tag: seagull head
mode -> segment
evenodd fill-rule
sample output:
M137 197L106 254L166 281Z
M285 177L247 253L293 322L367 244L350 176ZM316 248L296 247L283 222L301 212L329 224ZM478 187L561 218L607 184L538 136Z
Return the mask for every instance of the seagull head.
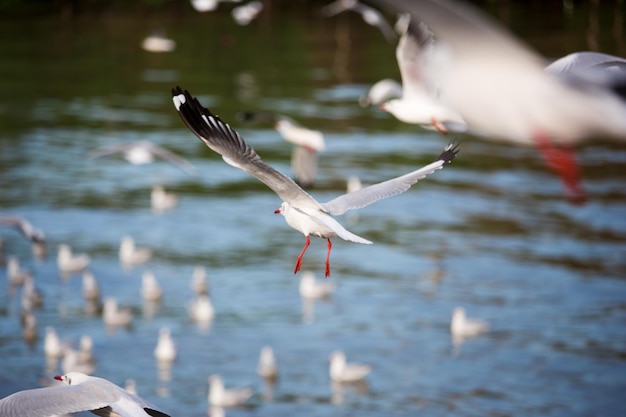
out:
M280 214L285 215L285 214L288 209L288 204L287 202L283 202L279 208L274 211L275 214Z
M57 375L53 378L64 383L68 385L76 385L86 381L89 378L88 375L78 372L70 372L64 375Z

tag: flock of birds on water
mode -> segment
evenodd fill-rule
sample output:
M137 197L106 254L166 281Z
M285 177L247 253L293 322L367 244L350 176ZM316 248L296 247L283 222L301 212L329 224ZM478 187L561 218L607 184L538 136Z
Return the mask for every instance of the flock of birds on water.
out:
M626 59L597 52L576 52L550 63L470 5L446 0L379 0L374 3L399 15L394 29L379 10L356 0L337 0L322 9L321 14L329 17L345 11L359 12L367 23L377 27L390 42L399 37L396 55L402 79L400 83L389 78L376 83L361 100L361 105L376 105L402 121L444 134L467 135L524 146L536 146L549 168L562 179L566 197L576 204L586 199L573 147L598 138L626 141ZM288 225L305 235L305 245L295 261L294 273L298 273L311 236L326 239L328 251L325 263L325 277L330 277L331 237L368 245L372 242L347 230L333 217L407 191L413 184L450 164L459 152L459 144L453 139L430 164L396 178L363 187L356 178L349 181L347 193L322 204L304 190L315 182L318 153L325 149L323 133L305 128L286 116L262 112L240 112L239 121L271 120L284 139L293 144L292 167L295 181L266 164L240 134L203 105L189 92L178 87L172 89L172 101L184 124L209 148L220 155L226 163L249 173L277 194L283 202L275 211L284 216ZM81 338L78 350L61 341L54 328L47 327L43 344L50 369L56 369L59 359L65 375L56 375L48 387L19 391L0 400L1 417L45 417L87 411L103 416L168 416L165 411L138 396L130 379L123 388L94 375L93 342L87 334ZM90 255L73 253L68 244L58 246L58 267L61 274L82 274L84 303L96 314L100 313L106 326L129 326L133 319L132 310L118 306L114 297L102 298L96 278L89 270ZM22 324L24 338L34 343L38 336L34 311L43 301L31 274L21 268L15 256L6 257L8 281L12 292L21 286ZM148 141L112 145L94 151L93 159L121 152L128 163L147 164L157 157L166 159L190 175L199 175L187 160ZM190 281L196 297L186 306L191 319L199 323L210 323L214 315L205 268L197 266ZM249 388L226 388L219 374L210 375L208 401L215 410L242 405L255 393ZM348 362L343 351L330 353L329 378L334 383L353 383L364 380L372 370L371 365ZM453 311L449 332L459 340L488 332L488 322L467 318L462 306ZM46 250L45 234L22 217L0 217L0 227L14 227L32 242L34 255L42 257ZM301 272L300 293L304 300L329 297L337 288L332 280L317 280L311 271ZM168 328L161 328L153 355L164 371L177 359L176 344ZM137 247L129 235L120 241L119 258L122 265L140 265L152 257L150 249ZM280 372L271 346L262 347L256 372L268 382L276 381ZM145 301L158 302L164 295L155 275L146 270L142 276L141 296ZM151 194L152 208L159 213L177 205L177 196L156 185ZM240 24L249 24L263 9L261 1L253 1L233 9L233 18ZM175 41L151 36L141 46L156 53L175 49ZM192 0L193 7L201 13L217 9L220 0Z

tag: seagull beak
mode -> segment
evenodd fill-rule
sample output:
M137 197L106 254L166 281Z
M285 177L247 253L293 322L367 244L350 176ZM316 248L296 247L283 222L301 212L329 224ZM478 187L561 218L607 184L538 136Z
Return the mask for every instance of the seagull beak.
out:
M276 214L280 214L281 213L281 209L279 208L275 210L274 213Z
M386 103L383 103L379 105L379 107L381 110L385 110L386 112Z
M57 375L53 377L55 378L53 379L60 381L64 380L63 379L61 375Z

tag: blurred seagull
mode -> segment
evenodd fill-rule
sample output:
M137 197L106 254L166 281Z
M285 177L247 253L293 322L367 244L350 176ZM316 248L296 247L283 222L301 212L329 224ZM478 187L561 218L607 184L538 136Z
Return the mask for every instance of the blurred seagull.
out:
M129 327L132 322L133 316L132 312L130 308L122 308L118 307L118 304L116 299L112 297L107 297L104 301L102 317L104 322L106 326L115 327L120 326Z
M45 328L44 345L44 353L46 357L51 358L58 358L62 357L64 352L66 348L66 344L62 343L61 342L54 328L49 326Z
M278 377L278 369L273 351L273 349L269 346L263 346L261 350L258 364L257 369L257 373L263 378L269 381L275 381Z
M82 278L82 291L83 297L86 301L97 302L100 298L100 291L99 286L94 275L91 271L88 270L83 273Z
M190 162L170 151L147 140L133 142L116 144L102 147L96 150L91 154L91 158L96 158L117 153L123 153L126 160L133 165L140 165L152 163L156 157L160 157L177 166L189 175L195 176L195 168Z
M16 228L19 231L29 240L34 243L45 243L45 236L43 232L39 229L35 228L29 221L23 218L16 216L11 216L7 217L0 217L0 225L2 225Z
M209 377L209 394L208 398L210 405L217 407L235 407L241 405L254 394L251 388L232 388L226 389L220 376L216 374L214 374Z
M216 10L220 2L233 2L238 3L243 0L191 0L192 7L199 12L207 12Z
M142 264L146 262L150 259L152 255L152 251L147 248L139 248L135 246L135 243L133 238L129 236L124 236L121 240L120 244L119 255L120 262L124 265L127 266Z
M605 77L597 77L598 66L591 71L580 69L574 78L560 71L544 70L546 60L525 44L470 4L449 0L378 0L399 12L408 13L428 26L436 38L436 43L428 56L423 56L421 69L426 85L436 88L443 103L459 113L468 126L485 136L524 145L537 145L551 169L562 178L568 196L573 202L584 201L584 193L580 185L580 178L572 147L585 141L600 138L626 140L626 101L623 96L626 73L614 74L611 82L607 83Z
M23 285L28 279L32 277L31 273L27 270L21 268L18 258L14 256L8 256L7 259L7 275L8 281L10 286L14 287Z
M275 128L284 140L294 145L291 160L291 168L294 173L296 183L305 188L313 186L316 178L318 163L318 153L325 151L325 143L323 135L320 131L309 129L300 125L294 120L288 117L268 112L241 112L237 116L244 121L259 120L269 120L273 122Z
M141 294L144 301L153 302L157 302L161 300L163 291L156 278L154 274L150 271L144 271L142 275L142 279Z
M215 314L213 305L208 295L204 294L198 296L188 303L187 307L188 313L191 319L196 322L202 324L207 324L213 319Z
M390 113L398 119L406 123L417 124L427 129L436 130L444 135L451 129L456 132L464 132L467 127L462 117L457 112L442 104L437 97L437 93L435 88L426 84L422 72L422 61L426 59L434 46L433 36L422 22L410 21L410 15L403 15L400 20L398 26L404 29L396 50L396 55L402 79L402 94L400 98L393 98L380 104L380 108Z
M85 254L73 254L71 248L68 244L59 244L58 251L57 262L59 270L63 273L71 273L83 271L88 265L90 261L89 255Z
M19 391L0 400L0 414L4 417L43 417L55 415L62 415L84 411L90 411L102 416L137 417L170 417L159 410L153 405L139 397L129 393L122 388L105 379L74 372L70 372L62 376L56 375L55 379L63 383L49 387Z
M464 338L471 337L487 332L489 327L487 322L480 320L467 318L463 307L457 307L453 310L450 328L451 334L456 337Z
M345 11L353 11L359 13L365 22L370 25L379 29L388 42L395 42L396 36L393 29L380 11L372 7L362 3L357 0L337 0L332 3L322 8L321 13L327 17L331 17Z
M156 213L160 213L164 212L173 208L177 205L178 201L178 197L176 194L167 192L165 190L162 186L153 186L151 193L151 204L152 210Z
M192 274L192 278L190 286L196 295L207 295L209 292L209 284L207 278L206 269L202 266L195 266Z
M330 356L330 367L329 372L331 380L337 382L355 382L363 380L371 371L372 369L370 365L354 363L347 363L346 358L344 353L340 351L335 351Z
M299 290L301 297L310 299L314 299L328 297L336 290L336 286L334 282L322 282L316 280L314 274L310 271L303 271L300 281Z
M305 245L297 259L294 270L295 274L301 267L303 255L310 244L310 235L317 236L327 239L328 249L325 265L325 277L330 275L329 257L332 245L330 239L335 236L357 243L368 244L372 242L349 232L331 216L342 214L349 210L364 207L377 201L406 191L417 181L438 170L453 159L458 151L458 147L452 143L446 146L441 155L431 164L403 176L363 188L356 192L343 195L323 204L318 202L289 178L262 161L254 149L247 144L240 135L199 103L197 99L178 87L172 90L174 104L185 124L195 134L210 148L221 155L228 164L241 169L256 177L279 195L283 202L275 213L282 214L289 225L305 235Z
M176 42L173 40L165 37L162 30L155 30L151 35L147 37L143 40L141 45L143 50L150 52L160 53L165 52L169 52L173 51L176 47Z
M236 23L243 26L247 25L256 18L258 14L262 11L263 5L261 1L258 0L254 0L241 6L235 7L231 12L231 14Z
M176 358L177 355L176 346L173 339L172 339L170 330L166 327L162 327L159 331L159 336L157 344L155 348L154 353L155 359L159 362L173 362Z

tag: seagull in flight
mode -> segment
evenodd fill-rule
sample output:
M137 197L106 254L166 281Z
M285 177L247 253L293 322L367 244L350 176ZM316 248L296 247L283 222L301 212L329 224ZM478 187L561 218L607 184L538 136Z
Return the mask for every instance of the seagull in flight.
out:
M122 388L105 379L76 372L71 372L62 376L58 375L54 378L62 383L49 387L19 391L0 400L0 415L4 417L43 417L88 411L101 416L138 417L169 417L168 415L160 411L153 405L139 397L129 393Z
M130 163L134 165L140 165L152 163L156 157L160 157L177 166L191 176L195 176L195 167L185 159L166 149L147 140L142 140L133 142L115 144L102 147L94 151L91 156L92 159L110 155L117 153L123 153L125 159Z
M379 200L399 194L406 191L419 180L440 169L454 158L458 152L458 146L454 143L449 143L435 161L417 170L396 178L366 187L354 192L345 194L325 203L318 202L291 179L264 162L250 145L234 130L206 108L186 90L177 87L172 89L173 103L183 121L192 132L211 149L221 155L225 162L243 170L257 178L275 192L284 201L274 213L283 215L288 225L305 235L305 244L297 259L294 274L300 270L303 256L310 244L310 235L321 237L327 240L328 249L325 266L325 277L330 275L329 259L332 245L331 238L337 236L345 240L363 244L373 243L346 230L333 216L340 215L349 210L365 207Z
M626 72L619 73L617 64L609 68L604 65L577 71L576 77L572 77L571 67L566 72L545 70L546 59L468 2L448 0L375 0L379 4L388 6L396 12L407 13L427 26L436 40L428 57L422 56L421 73L426 84L437 88L443 103L458 112L469 127L484 136L521 145L536 145L552 170L562 177L569 199L575 202L585 201L573 150L574 145L600 138L626 141L626 103L624 91ZM612 71L612 83L599 82L596 73ZM613 57L617 62L623 58Z

